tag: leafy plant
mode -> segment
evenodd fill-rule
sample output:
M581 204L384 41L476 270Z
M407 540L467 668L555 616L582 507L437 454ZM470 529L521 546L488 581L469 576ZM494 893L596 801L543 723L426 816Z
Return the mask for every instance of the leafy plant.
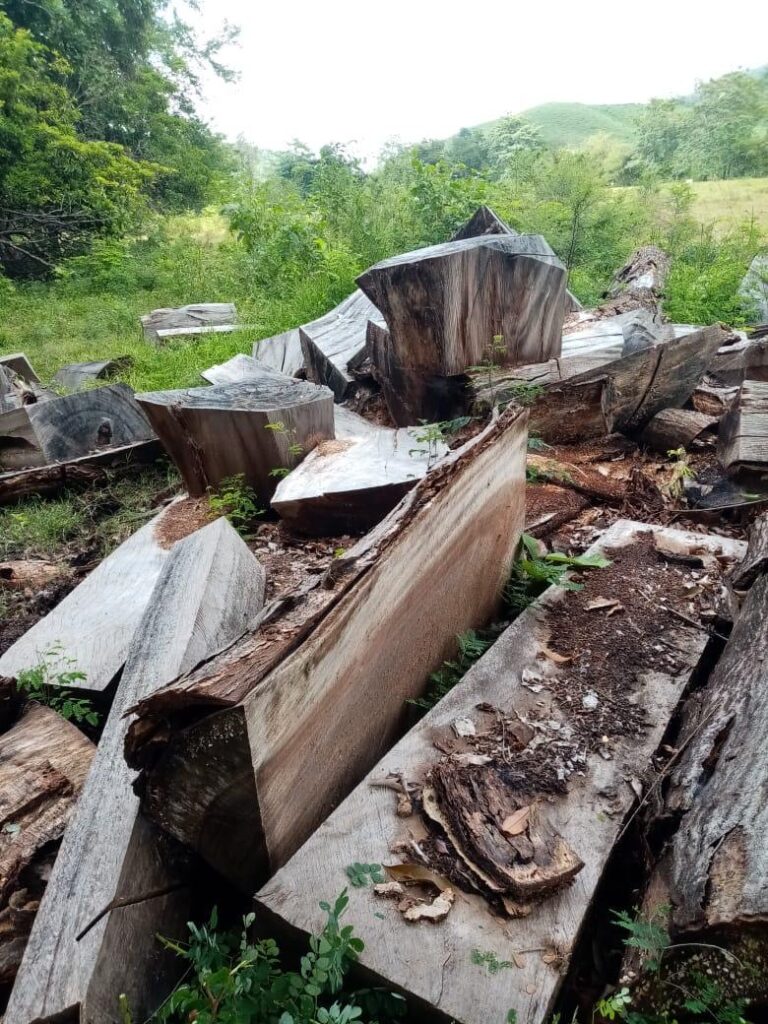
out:
M471 417L463 416L449 420L429 423L425 420L420 420L420 430L414 433L415 440L421 444L427 444L428 469L436 462L440 453L440 448L449 438L471 422ZM424 454L423 449L414 448L409 451L410 456Z
M161 938L162 943L188 963L193 979L177 987L151 1020L157 1024L186 1024L189 1020L201 1024L253 1024L266 1021L285 1024L363 1024L364 1007L377 1007L386 1011L388 1019L402 1015L405 1005L400 997L371 990L347 996L342 995L343 982L351 965L356 962L363 949L363 942L353 934L353 927L340 924L350 901L345 889L333 904L321 902L328 919L321 933L309 938L309 951L301 957L298 971L286 971L281 962L280 951L274 940L250 941L249 930L254 920L253 913L244 917L240 932L219 933L216 909L205 926L189 923L190 939L186 945Z
M215 491L209 491L208 498L209 511L215 516L226 516L239 533L244 533L257 517L264 515L264 510L256 505L257 496L255 491L246 483L244 474L238 474L223 480Z
M369 883L378 884L383 883L385 880L381 864L368 864L356 862L346 867L346 873L352 886L358 888L366 887Z
M570 569L593 569L606 568L612 563L601 555L585 556L569 556L554 551L541 556L536 539L524 533L521 538L524 554L513 563L504 592L505 603L513 615L519 614L550 585L557 585L567 590L576 591L583 589L583 585L568 579L567 574Z
M488 649L497 638L503 628L501 624L480 632L469 630L457 636L458 653L454 659L444 661L441 667L429 675L429 684L426 692L422 697L409 700L406 702L426 712L432 708L457 685L472 666Z
M489 974L494 975L505 969L513 968L515 966L513 962L500 960L495 952L491 951L482 951L478 949L474 949L471 954L471 962L475 965L485 967Z
M666 490L670 497L677 498L681 497L684 487L684 480L695 478L695 473L687 460L687 454L685 448L681 447L667 451L668 457L675 460L672 476L666 486Z
M623 1017L632 1001L628 988L622 987L620 990L598 1001L597 1005L597 1009L600 1016L612 1021L619 1017Z
M624 939L624 945L641 951L645 956L645 966L648 970L655 971L660 967L664 951L670 947L671 941L669 934L660 922L666 919L670 908L663 906L656 909L651 917L645 918L639 915L632 917L625 911L614 911L613 916L616 924L628 934Z
M96 728L99 722L99 716L90 700L76 697L67 688L85 680L86 674L71 667L76 663L71 659L60 660L60 648L52 648L44 655L42 660L34 667L20 671L17 678L17 690L25 694L28 699L49 707L66 720L73 721L79 725L86 724ZM58 664L54 665L50 659L59 658Z

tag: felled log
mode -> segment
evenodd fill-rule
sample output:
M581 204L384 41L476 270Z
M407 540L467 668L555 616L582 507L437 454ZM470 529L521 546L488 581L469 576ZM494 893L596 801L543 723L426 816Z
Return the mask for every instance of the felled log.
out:
M730 577L730 583L736 590L746 590L760 577L768 572L768 514L764 513L753 521L750 530L747 549L742 561L734 567Z
M32 495L50 495L65 489L88 487L105 482L112 478L125 475L142 466L156 461L164 452L158 439L154 439L105 449L101 451L64 462L58 462L34 468L0 472L0 506L7 505Z
M617 272L606 294L607 298L615 298L630 293L645 296L657 302L663 294L671 258L661 249L651 244L637 249Z
M439 433L427 427L395 430L379 427L357 436L323 441L286 477L280 481L272 499L272 506L290 527L304 534L332 536L363 531L377 524L448 450Z
M122 749L128 725L125 714L130 706L238 638L254 621L264 601L265 572L228 521L222 517L177 544L163 568L134 638L92 768L68 828L37 915L5 1018L7 1024L59 1020L65 1011L79 1013L78 1020L122 1024L117 997L124 992L136 1019L149 1018L172 986L173 967L155 939L157 931L170 938L183 938L190 909L183 867L164 855L153 828L139 814L139 802L132 789L133 774L123 760ZM132 900L131 906L114 906Z
M304 359L298 327L280 334L253 343L253 357L257 362L266 367L289 376L298 376L304 369Z
M192 304L176 308L164 308L154 310L140 318L144 336L148 340L160 345L161 339L159 332L163 331L163 339L172 336L178 329L193 328L208 329L218 325L230 326L236 324L237 318L236 306L232 303L208 303L206 304Z
M31 384L39 384L40 380L33 368L27 356L23 353L11 353L7 354L0 354L0 366L4 367L11 370L24 380Z
M0 415L0 466L5 469L30 467L77 458L99 449L149 440L154 436L148 420L134 399L133 391L125 384L114 384L43 402L38 402Z
M456 413L444 394L447 380L488 359L502 366L540 361L559 354L564 307L565 273L562 263L545 251L546 243L538 236L500 236L476 238L434 246L386 260L367 270L357 282L383 315L389 331L386 359L378 359L377 373L386 376L391 389L400 395L397 405L389 409L398 426L413 425L422 420L436 422Z
M180 521L180 503L171 505L117 548L50 612L14 643L0 658L0 676L17 677L20 672L45 663L54 677L60 672L80 671L85 677L72 684L71 689L97 691L105 691L122 667L140 621L175 539L193 531L199 523Z
M768 645L768 576L762 574L752 584L725 649L707 683L686 705L676 745L682 754L667 775L659 818L671 836L647 886L643 911L669 932L673 946L664 955L660 969L651 973L635 962L625 981L634 983L638 1008L655 1007L673 985L692 990L698 974L716 987L723 999L765 1000L768 969L768 855L765 838L768 821L768 760L764 751L768 723L768 668L764 655Z
M672 615L678 609L688 614L689 567L668 561L656 550L737 554L742 546L729 540L619 521L589 552L604 552L614 564L581 577L586 587L578 593L555 587L517 619L466 676L384 758L295 855L257 894L257 905L270 915L272 928L317 932L319 894L344 884L348 864L378 864L401 888L394 902L385 886L359 888L346 917L366 944L360 962L371 978L404 993L414 1007L426 1004L442 1016L469 1024L488 1024L512 1009L521 1024L539 1024L551 1016L553 1004L607 861L641 789L643 777L706 644L707 634ZM508 966L485 985L471 951L491 952ZM435 908L441 899L443 919L417 921Z
M568 442L582 417L584 425L581 437L598 436L605 424L605 434L617 431L631 433L641 430L659 411L683 405L708 369L725 333L719 326L713 326L618 359L606 359L601 356L572 356L530 366L497 371L490 380L486 371L472 372L467 390L472 409L483 410L490 405L522 400L530 406L531 428L546 442ZM550 391L557 393L557 412L548 409Z
M715 426L718 422L718 418L688 409L665 409L655 415L646 426L641 435L642 444L653 450L665 454L669 451L681 448L687 449L693 442Z
M721 348L712 364L711 373L717 382L724 386L739 386L747 379L768 382L768 338L750 339L745 336L732 344L726 344Z
M721 387L709 382L712 379L708 377L692 392L691 401L695 411L717 418L722 417L728 410L738 394L738 387Z
M289 857L384 752L402 728L405 700L416 696L426 678L452 650L455 635L492 617L523 524L526 417L512 408L466 444L452 452L408 494L383 522L334 563L321 587L316 579L254 632L199 670L143 702L125 747L130 764L145 768L140 779L145 813L246 891Z
M304 361L309 380L329 387L333 392L337 402L343 402L354 382L351 371L359 367L366 357L366 331L369 320L384 325L381 316L376 308L364 293L358 289L338 306L324 316L300 328L299 333Z
M661 320L658 311L641 308L621 314L616 318L620 324L624 340L622 355L627 355L671 341L675 336L674 326Z
M752 260L746 274L739 285L739 295L751 314L750 322L760 324L768 320L768 255L759 252Z
M60 839L74 809L95 752L94 744L75 727L49 708L31 703L20 719L0 737L0 977L5 983L12 981L25 945L34 909L24 897L20 879L29 875L46 854L46 850Z
M252 357L244 354L237 354L222 364L217 364L201 372L201 376L207 382L213 385L239 383L248 380L260 374L263 368L262 364Z
M53 378L53 383L70 391L77 391L94 382L100 380L108 379L128 368L133 364L133 358L129 356L121 356L113 359L72 364L67 365L59 369Z
M742 384L738 396L729 410L720 421L718 444L718 458L723 467L731 474L759 474L768 472L768 383L747 380Z
M452 237L450 241L458 241L490 235L507 235L516 236L520 234L505 222L488 206L481 205L472 216ZM566 291L565 313L578 311L583 308L581 303L570 291ZM542 238L547 252L552 256L556 255L546 241Z
M143 393L136 397L177 467L188 491L193 496L200 495L228 478L242 474L265 504L269 502L276 485L272 470L293 467L318 440L333 438L333 394L326 388L264 370L258 376L240 383L201 388Z

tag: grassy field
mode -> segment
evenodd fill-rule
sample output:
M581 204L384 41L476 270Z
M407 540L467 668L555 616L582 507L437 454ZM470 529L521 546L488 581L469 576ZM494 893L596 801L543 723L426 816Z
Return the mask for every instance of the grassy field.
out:
M730 227L753 218L758 226L768 232L768 178L746 178L721 181L713 181L692 183L696 198L692 211L693 216L704 225L715 224L719 232L724 232Z

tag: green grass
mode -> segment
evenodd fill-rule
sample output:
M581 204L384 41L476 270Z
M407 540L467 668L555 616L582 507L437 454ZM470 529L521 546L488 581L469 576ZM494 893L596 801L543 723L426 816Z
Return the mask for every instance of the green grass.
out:
M725 232L730 228L753 218L756 224L764 230L768 232L768 178L745 178L720 181L694 182L692 186L696 195L691 214L704 225L715 224L718 231Z
M520 116L538 126L545 144L558 148L577 148L594 135L605 134L627 143L633 142L636 134L635 119L644 106L639 104L595 105L561 102L540 105L521 112Z

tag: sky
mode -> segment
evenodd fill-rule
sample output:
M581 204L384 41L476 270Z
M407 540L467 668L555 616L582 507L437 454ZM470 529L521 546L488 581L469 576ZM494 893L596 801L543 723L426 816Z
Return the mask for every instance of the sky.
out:
M634 3L603 0L462 0L384 0L377 3L344 0L201 0L200 27L213 34L225 19L241 27L240 43L227 52L227 62L241 74L235 85L207 78L202 111L214 128L233 140L240 135L262 148L281 149L298 138L314 149L328 142L352 143L353 150L369 160L389 141L409 142L449 136L459 129L546 102L623 103L691 93L696 81L768 63L768 13L763 0L730 0L726 5L709 0L644 0Z

